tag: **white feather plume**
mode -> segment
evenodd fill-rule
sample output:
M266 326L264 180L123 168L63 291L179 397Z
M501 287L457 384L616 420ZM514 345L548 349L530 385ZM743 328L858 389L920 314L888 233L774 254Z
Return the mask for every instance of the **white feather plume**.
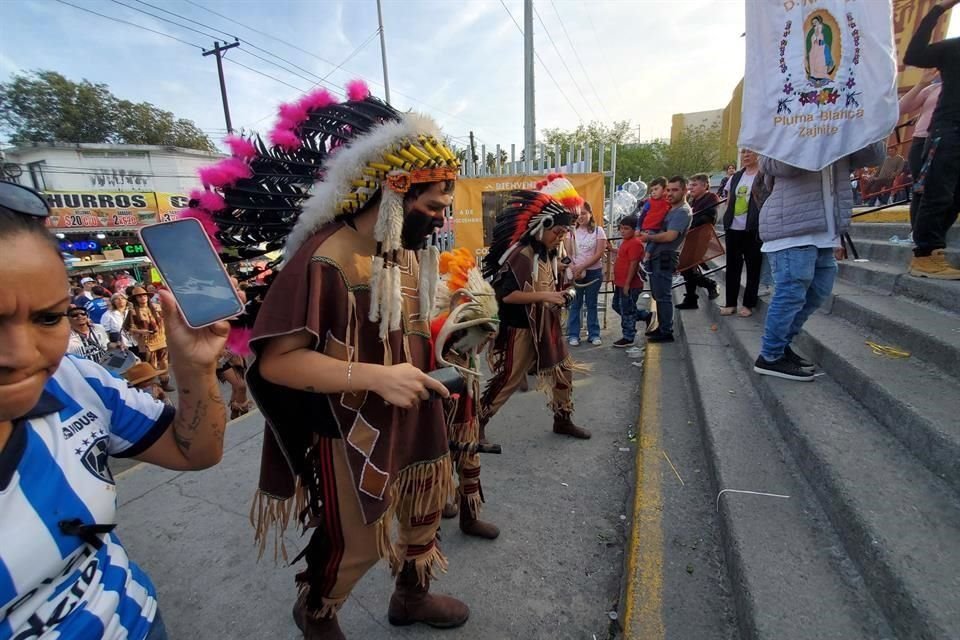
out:
M337 215L339 202L351 192L353 180L361 178L363 168L371 162L382 162L384 154L392 150L395 145L405 138L416 139L420 134L442 139L440 129L432 119L424 115L410 112L402 115L399 121L388 122L361 136L333 152L323 164L322 171L324 178L313 185L311 196L304 204L303 210L294 228L286 240L284 251L284 261L289 260L309 237L325 224L333 220Z

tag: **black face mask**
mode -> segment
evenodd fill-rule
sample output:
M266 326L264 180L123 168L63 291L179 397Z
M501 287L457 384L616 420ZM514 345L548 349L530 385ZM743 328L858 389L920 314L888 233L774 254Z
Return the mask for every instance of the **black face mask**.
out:
M429 236L437 229L441 228L444 224L443 218L434 217L415 210L405 214L403 225L401 232L401 243L404 248L410 250L417 250L422 249L425 245Z

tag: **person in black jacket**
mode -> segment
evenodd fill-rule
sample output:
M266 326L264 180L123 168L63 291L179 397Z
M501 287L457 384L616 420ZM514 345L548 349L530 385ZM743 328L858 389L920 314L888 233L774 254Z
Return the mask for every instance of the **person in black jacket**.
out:
M763 202L769 194L763 174L759 170L758 157L751 149L741 149L740 154L742 168L732 176L728 184L729 197L723 218L727 259L725 276L726 304L721 309L721 315L732 315L737 312L741 275L745 263L747 274L747 281L739 316L749 317L757 303L762 261L762 242L759 235L759 215Z
M945 253L947 232L957 219L960 208L960 38L953 38L930 44L937 21L960 0L940 0L920 23L904 54L904 64L918 67L938 69L942 80L941 94L933 118L924 153L925 163L913 192L921 194L914 229L915 248L909 271L913 276L947 280L960 280L960 270L948 263Z
M690 205L693 212L690 229L707 224L712 225L716 224L718 213L717 209L720 199L716 194L710 191L709 176L701 173L691 177L689 185ZM685 296L683 301L675 306L679 309L698 309L698 296L696 292L698 287L706 289L710 300L716 299L720 295L716 282L703 274L699 265L681 272L685 282Z

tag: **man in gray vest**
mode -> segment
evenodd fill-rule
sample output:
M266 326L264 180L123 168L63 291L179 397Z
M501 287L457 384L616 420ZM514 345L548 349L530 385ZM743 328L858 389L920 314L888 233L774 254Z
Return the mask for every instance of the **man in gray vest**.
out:
M790 344L808 318L831 294L837 270L836 259L842 257L840 236L849 228L852 210L852 193L849 187L849 176L853 168L878 165L885 157L885 143L880 141L833 163L820 171L807 171L767 157L760 157L760 172L774 179L772 191L762 207L759 220L762 251L768 258L776 287L767 312L760 353L753 368L757 373L799 381L813 381L815 365L791 350Z

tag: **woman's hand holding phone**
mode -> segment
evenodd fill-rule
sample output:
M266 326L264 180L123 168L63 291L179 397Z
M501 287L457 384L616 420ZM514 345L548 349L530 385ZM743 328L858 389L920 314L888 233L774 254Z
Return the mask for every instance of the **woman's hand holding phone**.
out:
M178 310L172 294L165 290L158 293L165 312L167 347L170 352L170 359L175 368L188 367L203 371L214 369L226 342L230 327L228 321L220 321L200 329L193 329L188 326Z

